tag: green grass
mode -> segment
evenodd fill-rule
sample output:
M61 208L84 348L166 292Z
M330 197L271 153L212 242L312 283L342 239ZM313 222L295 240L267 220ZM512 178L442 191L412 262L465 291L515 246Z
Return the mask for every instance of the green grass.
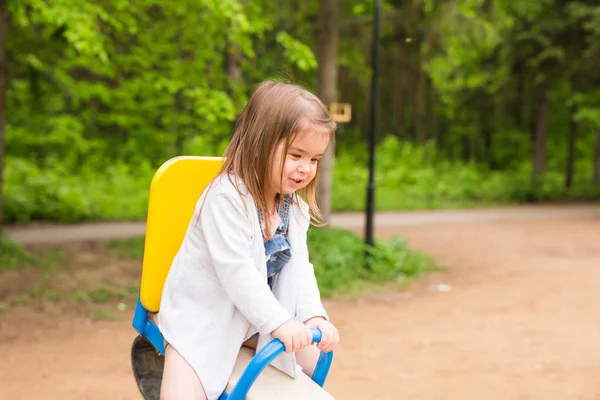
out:
M387 242L378 239L373 247L366 247L362 239L357 235L344 229L333 229L311 228L308 234L308 246L322 296L326 297L357 296L366 290L376 289L390 283L401 285L429 271L437 269L434 260L427 255L410 250L406 241L399 237ZM63 293L52 290L49 283L56 273L69 273L58 269L65 260L65 255L59 251L49 251L33 255L14 242L5 237L2 255L9 263L2 269L33 268L39 273L32 288L4 302L0 302L0 312L8 310L13 307L33 305L39 301L69 301L84 307L90 318L97 319L115 319L115 313L128 310L135 302L139 293L139 283L124 283L120 286L100 283L88 289L78 289L72 292ZM105 242L104 250L119 258L129 260L141 260L143 256L144 237Z
M426 272L438 269L433 259L428 255L410 250L406 241L402 238L398 237L388 242L376 240L373 247L368 247L360 237L351 232L341 229L310 229L308 237L309 250L321 292L324 297L335 297L359 292L367 288L372 288L387 282L405 283L409 280L418 278Z
M32 299L32 295L28 292L24 292L17 296L10 302L10 306L15 307L26 306L31 304Z
M103 304L121 301L136 300L139 293L139 285L129 285L125 287L111 286L104 284L98 284L95 288L87 291L83 290L77 290L72 293L72 299L79 303L84 303Z
M93 289L87 291L81 290L77 290L72 293L72 299L77 303L85 305L85 315L89 318L95 320L112 320L116 319L117 313L130 310L134 305L139 293L139 285L131 285L124 287L115 286L103 284L99 284Z
M44 271L49 272L53 269L58 267L64 263L64 255L61 251L53 249L49 249L39 253L35 254L27 250L22 246L10 238L5 232L0 241L0 272L7 270L13 270L25 268L38 268Z
M0 271L4 270L17 269L27 266L33 266L40 265L41 261L40 259L31 253L26 251L23 247L11 239L5 232L0 238Z
M33 270L35 274L35 279L30 287L22 292L0 302L0 312L7 311L14 307L29 306L39 301L45 301L56 302L69 299L77 303L93 305L99 305L113 303L117 304L121 311L129 307L125 304L135 301L139 293L139 284L131 284L124 286L114 286L101 283L90 290L76 290L70 294L55 290L49 283L59 274L68 273L65 253L56 249L49 249L42 252L33 253L28 251L5 234L0 243L0 276L3 271L16 270ZM143 249L143 239L110 242L106 244L106 250L112 252L123 258L134 259L140 255L139 250Z
M332 229L310 228L308 235L308 243L311 260L314 266L321 293L325 297L335 297L354 292L358 293L367 288L371 288L385 282L393 282L402 284L408 280L418 278L425 272L437 269L434 260L428 255L410 250L406 241L399 236L388 243L378 239L372 248L367 248L362 238L351 232L341 229ZM143 254L144 238L137 238L110 242L105 245L123 259L141 259Z
M115 320L116 316L113 309L111 308L105 308L101 309L95 309L86 311L85 314L87 317L93 320Z
M143 258L144 246L144 237L139 237L137 238L133 238L121 240L113 240L105 243L105 248L117 255L119 258L127 260L140 260Z

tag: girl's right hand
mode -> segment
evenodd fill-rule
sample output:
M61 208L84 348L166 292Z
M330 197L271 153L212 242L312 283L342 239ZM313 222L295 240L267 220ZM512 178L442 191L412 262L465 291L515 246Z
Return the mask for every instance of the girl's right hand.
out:
M295 320L289 320L283 324L271 333L272 337L280 340L284 344L286 353L296 352L311 344L312 342L312 334L309 328L304 324Z

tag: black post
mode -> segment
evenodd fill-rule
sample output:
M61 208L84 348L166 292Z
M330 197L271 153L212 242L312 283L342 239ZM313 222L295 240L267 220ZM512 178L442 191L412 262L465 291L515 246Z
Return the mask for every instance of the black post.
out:
M375 157L375 141L377 121L378 80L379 64L378 59L379 37L380 13L380 0L376 0L374 11L374 22L372 46L372 71L371 94L369 145L369 178L367 192L366 229L365 241L367 245L373 245L373 219L374 209L375 187L374 179Z

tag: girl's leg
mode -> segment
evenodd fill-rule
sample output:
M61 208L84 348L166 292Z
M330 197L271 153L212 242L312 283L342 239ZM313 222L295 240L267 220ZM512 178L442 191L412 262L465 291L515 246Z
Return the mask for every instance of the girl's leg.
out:
M312 377L321 352L315 345L310 345L299 351L295 353L297 363L301 366L304 373L310 377Z
M251 337L245 342L242 345L250 348L255 349L257 348L258 338L258 334L256 334Z
M160 400L206 400L207 398L201 383L193 369L177 351L171 346L167 344L160 396Z

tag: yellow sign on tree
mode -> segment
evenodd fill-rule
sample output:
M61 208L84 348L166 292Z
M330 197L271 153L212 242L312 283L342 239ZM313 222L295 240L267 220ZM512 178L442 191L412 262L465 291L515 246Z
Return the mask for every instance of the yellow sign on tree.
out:
M331 103L329 106L329 111L332 119L336 122L341 123L345 123L351 121L351 105L348 103Z

